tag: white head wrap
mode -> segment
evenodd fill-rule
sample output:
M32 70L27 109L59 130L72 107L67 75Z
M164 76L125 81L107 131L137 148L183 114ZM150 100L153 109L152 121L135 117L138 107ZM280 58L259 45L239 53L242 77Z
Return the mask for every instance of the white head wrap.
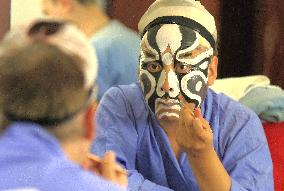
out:
M145 29L154 21L158 18L167 17L181 17L189 19L194 21L198 23L204 27L211 35L216 43L217 39L217 32L214 18L204 7L199 1L191 0L156 0L148 9L141 18L138 24L138 29L141 35L145 34Z

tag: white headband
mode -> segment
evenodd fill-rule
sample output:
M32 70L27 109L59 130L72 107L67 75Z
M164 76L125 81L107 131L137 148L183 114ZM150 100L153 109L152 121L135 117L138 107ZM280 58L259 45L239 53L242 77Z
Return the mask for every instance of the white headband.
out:
M145 29L151 28L151 24L156 24L152 22L157 21L157 25L162 20L161 24L165 24L165 18L171 23L182 24L179 23L180 19L186 22L186 26L190 25L198 25L197 28L194 26L193 27L199 31L197 32L203 33L202 31L206 31L204 33L207 33L209 37L204 36L208 41L210 37L215 43L217 40L217 31L214 18L204 7L200 2L193 0L156 0L148 9L141 18L138 24L138 29L141 35L145 34ZM179 18L178 22L173 18ZM210 42L211 46L213 44ZM189 20L187 21L184 20Z

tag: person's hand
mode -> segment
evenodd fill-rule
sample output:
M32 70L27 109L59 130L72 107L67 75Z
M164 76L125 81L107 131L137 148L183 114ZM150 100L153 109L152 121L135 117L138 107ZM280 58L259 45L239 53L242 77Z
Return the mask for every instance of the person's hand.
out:
M205 153L205 152L213 149L213 134L211 128L209 124L202 116L201 112L199 108L194 108L194 104L190 104L182 100L182 107L180 113L180 117L179 126L177 130L176 139L176 140L178 144L188 155L192 157L196 157L200 154Z
M115 155L113 152L107 152L102 159L95 155L91 154L88 155L88 158L87 169L98 174L106 179L126 188L128 184L128 176L126 170L124 169L116 162Z

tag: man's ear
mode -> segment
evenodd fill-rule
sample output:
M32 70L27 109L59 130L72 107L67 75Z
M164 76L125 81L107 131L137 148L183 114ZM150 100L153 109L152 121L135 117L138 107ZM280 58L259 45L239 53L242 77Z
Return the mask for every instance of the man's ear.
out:
M213 85L215 80L217 79L218 65L218 58L217 56L213 56L211 60L211 63L209 64L208 71L208 84L209 86Z
M86 110L85 115L85 125L84 123L85 131L85 138L90 139L88 140L92 140L95 136L95 116L97 105L97 103L92 103L94 104L89 105Z

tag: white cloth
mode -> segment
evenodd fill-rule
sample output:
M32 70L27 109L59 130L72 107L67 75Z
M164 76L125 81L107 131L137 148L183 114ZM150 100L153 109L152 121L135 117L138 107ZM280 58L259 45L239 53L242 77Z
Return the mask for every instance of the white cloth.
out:
M223 93L232 98L233 99L238 101L241 97L243 97L249 88L253 86L267 85L271 84L269 78L263 75L254 75L254 76L234 77L231 78L217 79L211 87L215 92L219 93Z

